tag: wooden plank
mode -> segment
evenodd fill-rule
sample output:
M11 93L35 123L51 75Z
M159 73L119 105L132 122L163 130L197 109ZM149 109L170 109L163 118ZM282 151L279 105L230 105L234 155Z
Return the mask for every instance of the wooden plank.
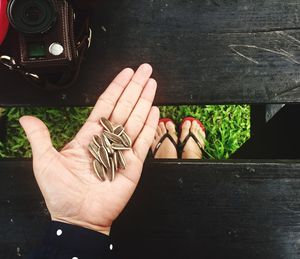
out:
M46 225L50 218L40 192L33 175L31 161L29 160L18 161L16 158L12 160L1 160L0 165L0 186L0 243L0 258L14 259L15 258L24 258L34 247L35 243L41 240Z
M251 123L256 123L256 125L250 129L255 131L251 133L251 138L242 145L230 158L259 159L297 159L300 157L299 152L300 141L299 137L300 127L299 123L294 122L299 115L300 111L300 105L293 105L289 104L284 106L268 123L264 123L264 115L263 113L264 107L256 107L254 112L257 112L256 117L251 115Z
M141 181L133 197L114 225L112 233L117 242L115 246L121 254L120 258L150 258L275 258L299 258L300 253L299 248L300 232L299 228L300 214L300 160L271 161L253 160L227 161L147 161L144 170ZM33 177L30 161L17 162L13 160L2 160L0 172L1 183L0 194L0 258L17 258L17 247L22 255L26 255L41 238L48 216Z
M283 1L276 0L262 1L231 1L217 0L185 1L179 0L169 1L124 0L126 1L107 1L95 11L93 23L93 42L82 68L80 79L75 86L68 90L50 94L33 88L13 73L3 68L0 69L1 85L0 105L7 106L13 105L54 106L88 106L94 104L98 96L112 79L115 74L123 68L129 66L135 68L142 62L150 62L154 68L154 77L158 80L159 86L155 104L236 103L287 103L300 101L299 79L300 49L299 11L300 3L291 0Z

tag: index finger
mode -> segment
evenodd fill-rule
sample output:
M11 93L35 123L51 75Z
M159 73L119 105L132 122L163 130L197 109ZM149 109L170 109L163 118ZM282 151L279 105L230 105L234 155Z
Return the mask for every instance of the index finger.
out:
M101 117L104 117L109 118L118 100L122 94L124 90L129 83L133 76L134 72L131 68L126 68L119 73L112 82L107 88L100 96L97 101L90 115L87 120L91 122L98 122Z

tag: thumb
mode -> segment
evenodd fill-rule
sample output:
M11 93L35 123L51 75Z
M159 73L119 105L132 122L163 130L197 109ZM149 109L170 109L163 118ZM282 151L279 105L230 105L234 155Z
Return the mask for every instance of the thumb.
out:
M25 132L28 139L30 143L32 150L33 157L38 159L42 156L47 154L46 153L51 150L52 144L49 131L46 125L39 119L35 117L31 116L24 116L19 119L20 123Z

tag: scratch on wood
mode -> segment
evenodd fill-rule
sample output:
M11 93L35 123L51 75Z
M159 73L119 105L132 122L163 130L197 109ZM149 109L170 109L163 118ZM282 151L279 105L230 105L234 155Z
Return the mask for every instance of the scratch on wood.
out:
M260 47L253 45L242 45L230 44L228 47L237 54L250 61L256 64L258 64L260 63L256 60L252 58L245 55L246 54L241 53L241 50L239 51L236 49L252 49L269 52L275 54L276 54L285 58L290 62L296 64L300 64L300 62L299 62L293 58L294 56L294 55L282 49L278 50L274 50L262 47ZM299 42L300 44L300 41Z
M299 47L300 47L300 40L299 40L296 38L292 36L285 32L281 31L280 31L275 32L279 35L284 37L290 40L291 40L291 42L297 43L299 44L295 44Z
M251 58L246 56L240 52L235 49L236 46L239 46L237 45L229 45L229 46L231 49L233 51L240 56L250 61L251 62L256 63L254 64L258 64L260 63L255 60Z
M296 93L294 92L300 90L299 89L299 85L296 81L295 83L297 84L293 87L288 89L275 94L277 97L284 96L286 93L291 94L293 91L294 93L292 94L295 94L296 96L297 92Z
M289 53L283 49L281 49L279 50L289 55Z

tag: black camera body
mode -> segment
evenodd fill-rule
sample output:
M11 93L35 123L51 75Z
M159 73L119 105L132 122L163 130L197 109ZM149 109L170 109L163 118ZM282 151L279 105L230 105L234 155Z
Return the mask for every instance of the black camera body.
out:
M19 56L16 62L29 71L34 71L35 73L54 72L58 72L69 67L76 58L77 54L74 36L74 13L72 8L68 2L63 0L11 0L8 4L7 12L10 23L18 32L19 51Z
M28 80L35 85L41 86L46 89L60 89L65 88L73 84L78 76L81 62L86 51L90 45L91 39L91 30L89 26L89 16L90 12L86 9L85 0L79 0L80 5L74 0L76 4L71 0L9 0L7 7L7 16L10 24L13 29L12 37L8 37L12 43L6 53L0 57L0 61L12 70L18 71Z

